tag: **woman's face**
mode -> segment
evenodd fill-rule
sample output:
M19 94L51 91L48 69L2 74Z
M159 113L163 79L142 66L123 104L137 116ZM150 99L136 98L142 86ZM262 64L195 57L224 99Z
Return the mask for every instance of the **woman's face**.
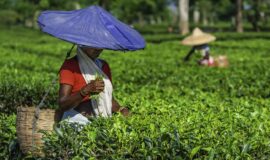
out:
M89 57L94 60L98 57L99 57L100 53L104 50L103 49L89 48L82 48L82 49L87 55Z

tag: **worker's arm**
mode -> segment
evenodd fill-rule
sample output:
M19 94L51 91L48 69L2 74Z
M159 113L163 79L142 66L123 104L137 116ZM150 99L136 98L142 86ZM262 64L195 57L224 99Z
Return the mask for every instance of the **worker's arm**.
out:
M195 52L195 47L192 47L192 48L186 56L185 55L184 61L188 61L193 53Z

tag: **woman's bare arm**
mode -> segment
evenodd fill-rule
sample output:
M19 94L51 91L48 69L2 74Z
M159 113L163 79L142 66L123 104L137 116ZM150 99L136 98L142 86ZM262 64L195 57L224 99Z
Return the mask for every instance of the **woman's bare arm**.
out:
M90 83L81 88L81 91L79 91L76 93L71 95L72 90L72 86L71 85L63 84L60 85L59 96L59 102L60 110L62 111L66 111L77 106L82 102L83 98L90 95L90 93L99 93L103 91L104 89L104 82L101 80L92 80Z
M192 47L192 48L185 57L184 60L184 61L188 61L193 53L195 52L195 47Z
M82 100L83 100L83 96L79 93L81 92L74 93L76 94L71 95L72 87L72 86L66 84L62 84L60 85L59 96L59 103L60 109L63 113L64 112L79 105Z

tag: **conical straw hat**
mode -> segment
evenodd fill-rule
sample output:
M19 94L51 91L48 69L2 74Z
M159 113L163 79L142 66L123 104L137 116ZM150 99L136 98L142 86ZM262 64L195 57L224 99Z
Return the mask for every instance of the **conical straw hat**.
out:
M181 43L184 45L190 45L192 46L205 44L210 42L215 41L216 37L210 34L202 32L199 28L195 28L190 36L186 37Z

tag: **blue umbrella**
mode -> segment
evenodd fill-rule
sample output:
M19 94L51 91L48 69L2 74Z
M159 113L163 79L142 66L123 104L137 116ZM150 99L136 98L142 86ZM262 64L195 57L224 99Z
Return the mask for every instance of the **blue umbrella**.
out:
M84 9L69 11L46 11L42 12L38 18L38 23L42 31L60 39L76 44L95 48L99 48L113 50L136 50L145 48L145 42L142 36L134 29L118 20L109 13L100 7L96 6L92 6Z

